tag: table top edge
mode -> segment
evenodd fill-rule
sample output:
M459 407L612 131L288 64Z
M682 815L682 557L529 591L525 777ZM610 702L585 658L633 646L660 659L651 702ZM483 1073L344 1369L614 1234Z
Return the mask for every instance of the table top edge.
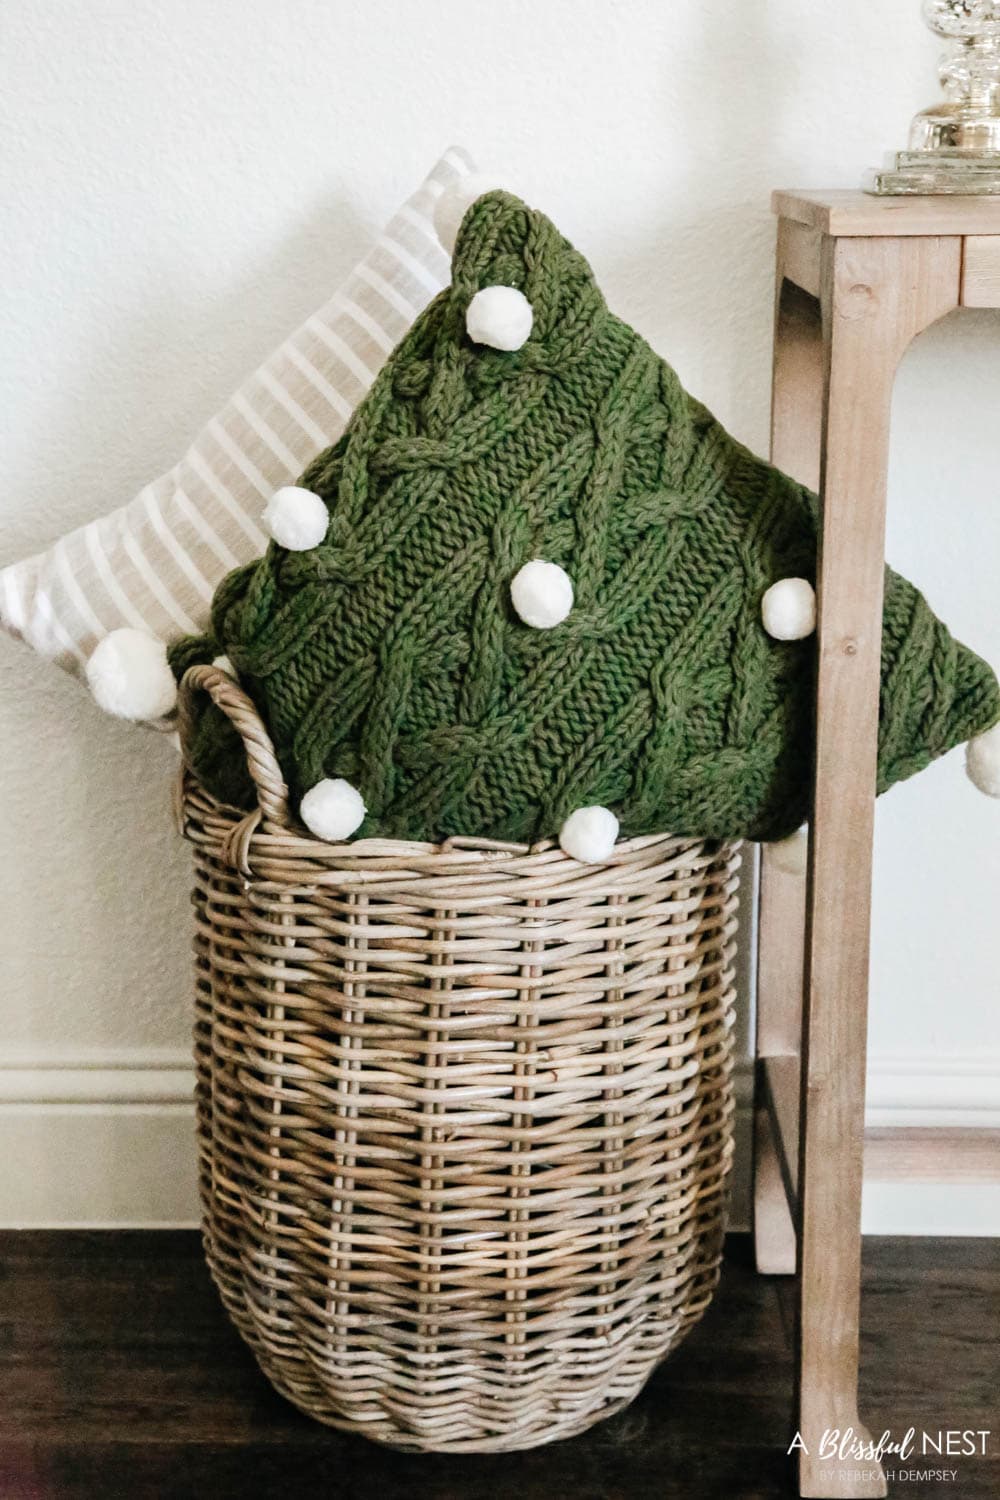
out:
M869 194L859 189L775 189L771 196L771 209L780 218L792 220L832 237L864 237L918 235L1000 235L1000 197L974 197L953 195L888 197Z

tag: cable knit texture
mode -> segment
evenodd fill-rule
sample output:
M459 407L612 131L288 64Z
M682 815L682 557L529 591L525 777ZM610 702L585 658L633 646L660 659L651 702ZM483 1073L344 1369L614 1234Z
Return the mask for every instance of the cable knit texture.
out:
M610 313L584 260L543 215L496 191L478 200L462 220L452 280L394 352L342 439L313 463L298 484L321 495L331 512L326 538L311 551L290 552L273 543L263 558L228 575L214 596L212 636L181 641L170 653L175 673L225 651L263 714L295 798L323 778L344 778L360 791L368 812L359 834L434 840L456 834L528 841L554 835L574 808L598 804L614 810L625 836L651 832L771 839L787 835L809 814L816 639L774 641L761 626L761 596L774 581L794 575L815 581L816 497L735 442L636 332ZM1000 718L1000 694L993 671L951 637L912 584L886 570L878 789L884 789ZM205 706L194 743L194 766L211 792L240 806L253 803L241 747L217 710ZM472 343L466 331L466 308L478 289L517 286L532 305L533 331L512 353ZM513 610L509 586L520 568L534 557L561 566L572 580L573 609L551 629L532 629Z

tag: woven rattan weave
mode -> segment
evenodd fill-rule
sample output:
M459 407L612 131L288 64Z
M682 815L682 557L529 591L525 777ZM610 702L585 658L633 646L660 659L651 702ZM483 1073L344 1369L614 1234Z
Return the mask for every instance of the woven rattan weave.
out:
M569 1435L625 1404L705 1309L717 1281L732 1140L731 1035L738 846L654 835L621 842L609 864L583 867L547 843L530 849L454 839L442 845L378 841L325 845L293 824L269 739L251 702L222 671L192 667L181 693L182 740L190 730L193 695L206 690L242 733L261 806L250 816L218 804L184 771L180 819L195 852L197 1105L205 1241L209 1263L227 1310L278 1390L317 1419L411 1450L514 1450Z

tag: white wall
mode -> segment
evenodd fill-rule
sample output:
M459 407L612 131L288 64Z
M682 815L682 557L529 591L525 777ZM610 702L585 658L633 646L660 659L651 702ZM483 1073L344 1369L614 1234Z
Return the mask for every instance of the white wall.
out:
M902 142L909 115L932 98L934 45L919 22L917 1L753 0L506 0L285 0L5 0L2 63L4 261L0 284L0 408L5 479L0 494L0 561L13 560L121 501L174 460L203 419L286 331L318 304L445 145L458 140L547 210L588 255L614 307L639 327L742 440L766 445L773 253L772 186L855 186L862 169ZM159 740L101 717L77 686L6 639L0 643L4 857L0 862L0 1026L6 1169L0 1188L8 1221L173 1221L193 1211L185 1067L189 1010L185 852L169 821L172 750ZM872 1014L872 1101L882 1119L1000 1119L1000 1015L995 922L1000 886L1000 808L974 799L956 756L887 796L878 811ZM931 331L905 360L895 407L889 552L960 632L999 662L997 478L1000 319L970 314Z

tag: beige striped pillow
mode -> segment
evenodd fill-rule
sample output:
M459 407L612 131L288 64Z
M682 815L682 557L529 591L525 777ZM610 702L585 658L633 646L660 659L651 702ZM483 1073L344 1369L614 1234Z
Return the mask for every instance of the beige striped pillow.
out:
M205 630L214 588L228 570L259 555L267 544L258 519L273 489L293 481L319 451L338 438L387 356L426 304L449 281L450 263L431 222L435 202L446 187L473 169L463 150L451 147L391 221L380 238L330 300L274 352L206 426L178 464L113 513L65 535L51 549L0 571L0 620L5 628L66 669L79 673L97 642L117 627L132 626L165 640Z

